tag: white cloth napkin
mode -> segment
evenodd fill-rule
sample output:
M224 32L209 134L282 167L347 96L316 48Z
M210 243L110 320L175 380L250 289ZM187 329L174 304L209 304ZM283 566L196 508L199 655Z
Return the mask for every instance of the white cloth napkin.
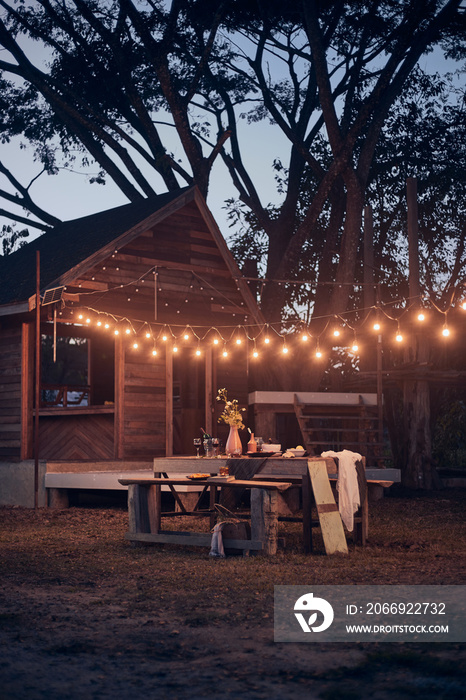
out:
M357 461L363 459L360 454L348 450L344 450L339 452L329 451L322 453L322 457L328 457L337 458L339 467L338 469L337 490L339 494L339 511L342 519L348 531L352 532L354 525L354 514L360 506L360 496L357 475L356 465Z

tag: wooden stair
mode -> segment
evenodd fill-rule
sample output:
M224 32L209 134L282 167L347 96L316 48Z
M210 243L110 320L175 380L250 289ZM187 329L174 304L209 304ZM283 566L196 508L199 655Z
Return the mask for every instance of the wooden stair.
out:
M366 457L367 466L384 467L383 451L384 445L379 438L381 431L377 406L367 406L359 394L359 404L301 403L295 393L294 398L294 409L301 433L304 446L310 456L319 455L328 450L339 451L346 449L357 452Z

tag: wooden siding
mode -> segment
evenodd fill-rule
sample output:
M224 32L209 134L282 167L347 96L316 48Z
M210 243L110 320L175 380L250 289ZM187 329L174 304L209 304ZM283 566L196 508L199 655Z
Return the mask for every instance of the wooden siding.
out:
M113 458L113 415L98 415L77 416L73 415L49 416L41 416L39 424L39 453L40 459L55 460L107 460Z
M21 327L2 327L0 333L0 456L5 459L20 459L21 439L21 363L22 359L21 348Z
M122 457L126 459L141 459L164 455L165 451L165 360L164 353L160 352L156 357L144 355L127 348L125 356L122 418L120 423L122 432L121 439L123 453Z

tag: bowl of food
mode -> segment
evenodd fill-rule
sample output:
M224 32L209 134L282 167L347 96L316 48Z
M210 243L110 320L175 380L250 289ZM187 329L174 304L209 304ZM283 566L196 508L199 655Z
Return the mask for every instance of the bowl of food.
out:
M296 448L292 448L287 450L287 451L292 453L295 457L300 457L304 456L305 452L306 452L305 448L301 446L297 446Z

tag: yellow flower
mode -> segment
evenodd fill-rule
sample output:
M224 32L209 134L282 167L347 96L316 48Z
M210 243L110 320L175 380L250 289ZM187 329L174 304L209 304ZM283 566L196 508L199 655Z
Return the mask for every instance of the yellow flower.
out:
M244 429L244 425L242 419L242 413L247 409L238 407L238 400L229 400L227 394L227 390L224 388L218 390L218 394L215 400L224 402L224 409L217 422L223 422L231 426L235 426L239 429Z

